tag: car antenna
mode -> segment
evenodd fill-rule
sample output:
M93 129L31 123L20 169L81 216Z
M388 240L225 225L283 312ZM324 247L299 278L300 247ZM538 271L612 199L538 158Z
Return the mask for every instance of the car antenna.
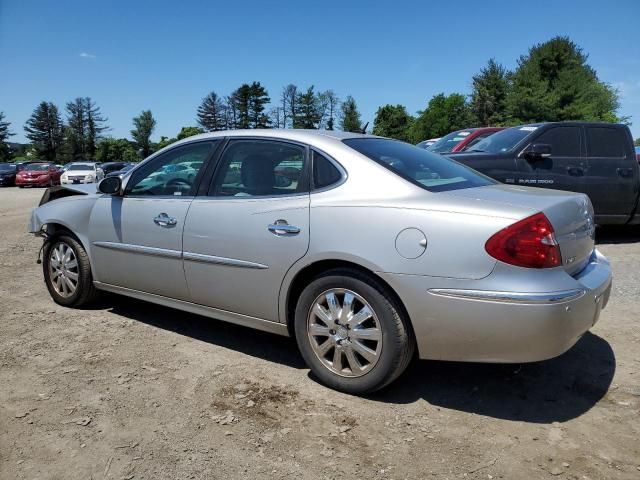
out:
M369 122L367 122L362 128L361 132L362 134L366 134L366 130L369 124Z

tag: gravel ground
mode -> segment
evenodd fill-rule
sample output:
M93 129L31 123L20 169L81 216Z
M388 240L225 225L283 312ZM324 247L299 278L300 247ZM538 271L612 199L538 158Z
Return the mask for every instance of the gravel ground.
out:
M324 388L311 378L292 340L121 297L107 296L91 310L72 310L55 305L47 294L36 258L41 241L25 233L28 213L37 203L44 190L0 189L0 478L57 479L322 478L411 479L440 478L501 478L640 479L640 336L638 299L640 295L640 229L618 229L599 232L600 249L612 262L616 278L611 299L598 324L571 350L555 360L526 365L487 365L426 361L416 362L392 387L367 398L350 397Z

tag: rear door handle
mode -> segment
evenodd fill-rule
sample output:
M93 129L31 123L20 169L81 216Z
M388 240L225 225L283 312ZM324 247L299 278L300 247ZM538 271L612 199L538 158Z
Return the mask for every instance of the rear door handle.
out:
M293 225L289 225L287 221L282 219L280 219L272 224L268 224L268 230L275 235L280 236L289 236L296 235L300 233L300 228Z
M582 176L584 175L584 171L582 167L578 167L570 166L571 167L567 167L567 172L569 175L576 176Z
M163 227L168 228L175 226L177 223L177 219L173 217L171 217L167 214L163 212L154 218L154 222L158 225Z
M629 168L617 168L617 174L622 177L627 178L633 176L633 169Z

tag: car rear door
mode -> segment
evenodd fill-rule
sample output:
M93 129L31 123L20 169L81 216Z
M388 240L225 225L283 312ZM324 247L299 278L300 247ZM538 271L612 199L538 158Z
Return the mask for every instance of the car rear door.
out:
M211 157L218 141L199 141L176 147L148 161L133 172L127 182L123 196L105 195L98 199L90 217L91 250L95 280L109 285L185 300L189 299L182 261L182 235L188 210L195 194L200 176L193 181L163 174L164 167L190 160L206 160Z
M594 206L597 221L605 221L609 223L625 223L634 209L638 195L640 182L637 162L631 148L632 143L630 137L624 129L618 126L602 124L586 126L586 144L589 173L586 179L587 185L587 192Z
M184 231L184 268L192 302L230 312L276 322L279 320L278 301L281 284L288 269L307 252L309 241L309 193L308 150L306 146L286 141L260 138L237 138L229 141L221 155L210 188L204 196L196 197L189 210Z

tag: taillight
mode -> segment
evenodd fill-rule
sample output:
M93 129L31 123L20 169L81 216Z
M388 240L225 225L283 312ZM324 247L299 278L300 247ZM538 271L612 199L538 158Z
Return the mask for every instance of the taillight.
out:
M493 235L485 244L486 251L493 257L505 263L521 267L536 268L546 268L562 266L561 252L555 237L553 227L545 215L541 212L511 225Z

